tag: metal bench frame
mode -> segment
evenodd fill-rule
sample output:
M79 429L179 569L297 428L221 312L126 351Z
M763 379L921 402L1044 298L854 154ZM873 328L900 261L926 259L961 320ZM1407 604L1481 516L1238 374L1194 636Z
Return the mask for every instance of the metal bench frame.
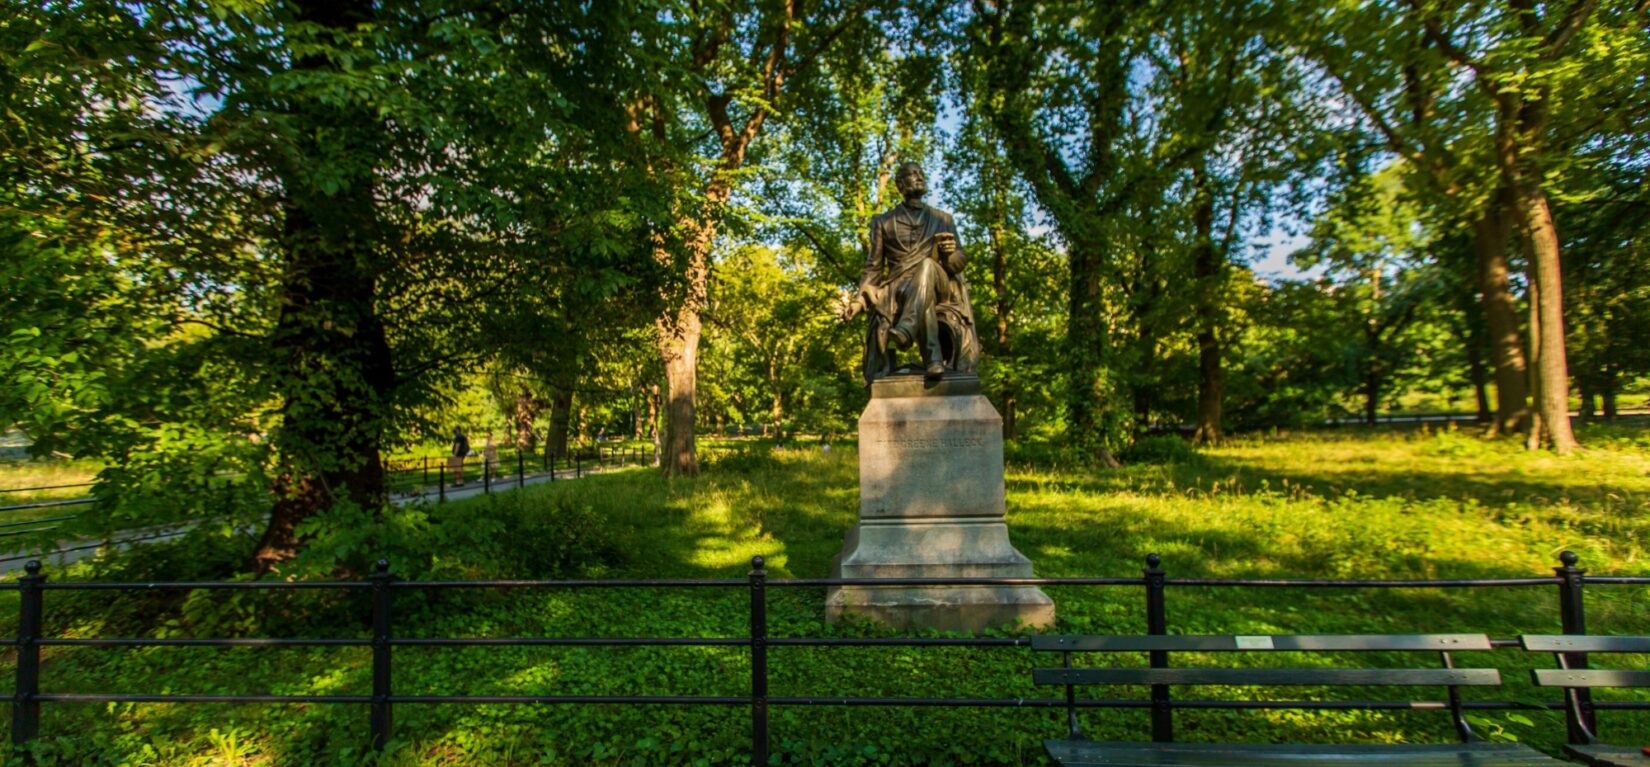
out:
M1152 687L1153 743L1136 744L1136 751L1175 750L1168 687L1176 685L1283 686L1409 686L1445 687L1447 701L1339 701L1329 704L1317 701L1271 701L1269 707L1344 709L1438 708L1448 710L1461 742L1525 761L1545 762L1551 759L1526 748L1484 743L1467 722L1458 687L1501 685L1500 671L1492 668L1457 668L1451 654L1458 651L1492 651L1492 642L1485 634L1436 634L1428 635L1348 635L1046 636L1033 638L1032 649L1062 653L1062 667L1034 669L1035 683L1066 687L1068 740L1046 742L1052 757L1062 746L1086 741L1077 722L1076 685L1143 685ZM1442 667L1426 668L1243 668L1167 667L1167 654L1171 652L1438 652ZM1151 659L1150 667L1113 668L1073 667L1072 655L1079 652L1148 653ZM1243 745L1232 750L1249 752L1251 758L1264 758L1270 751L1295 753L1306 747L1274 747ZM1381 753L1381 747L1357 746L1347 749L1365 758ZM1241 754L1233 753L1233 763L1243 763ZM1337 746L1325 745L1325 756ZM1395 753L1410 747L1388 747Z
M1531 669L1533 683L1541 687L1555 687L1564 689L1566 719L1570 745L1566 750L1570 755L1593 764L1613 764L1632 763L1613 760L1603 752L1615 750L1641 763L1650 764L1650 756L1633 754L1634 748L1606 745L1596 734L1595 707L1587 693L1594 688L1650 688L1650 670L1589 669L1588 656L1593 653L1618 654L1650 654L1650 636L1546 635L1522 635L1518 641L1525 651L1552 653L1556 659L1557 669Z

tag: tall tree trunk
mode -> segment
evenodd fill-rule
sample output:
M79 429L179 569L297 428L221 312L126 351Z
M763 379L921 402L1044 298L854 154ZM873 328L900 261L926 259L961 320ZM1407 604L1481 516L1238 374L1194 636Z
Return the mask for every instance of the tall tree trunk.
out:
M1133 317L1137 328L1138 361L1135 375L1131 377L1130 386L1136 421L1134 430L1137 435L1145 433L1150 427L1151 412L1155 404L1155 394L1158 384L1158 339L1155 314L1159 304L1162 286L1155 276L1156 264L1153 255L1147 254L1143 268L1147 285L1145 299L1138 305Z
M1196 338L1199 354L1199 378L1197 424L1193 442L1200 445L1216 444L1222 439L1222 415L1223 385L1222 352L1216 331L1219 318L1218 302L1221 283L1223 259L1217 257L1212 231L1213 213L1213 199L1206 186L1202 169L1197 168L1195 180L1199 196L1193 215L1195 240L1194 259Z
M1114 466L1119 464L1106 446L1110 431L1103 412L1109 405L1110 385L1106 378L1105 362L1109 336L1103 312L1101 246L1075 242L1068 254L1069 295L1065 358L1069 367L1066 397L1067 425L1072 442L1086 450L1101 463Z
M1380 375L1372 369L1366 372L1364 382L1365 406L1365 423L1372 427L1378 423L1378 413L1380 390Z
M1608 421L1615 421L1618 415L1617 392L1619 383L1617 373L1613 366L1606 366L1605 373L1601 388L1602 412L1604 419Z
M1579 415L1585 420L1593 418L1597 411L1597 398L1595 393L1584 378L1578 382L1578 393L1580 402Z
M301 92L291 95L286 105L299 127L294 165L280 171L284 200L280 313L272 337L283 417L274 441L282 468L274 484L271 520L252 556L251 568L262 575L296 554L303 543L296 530L305 519L344 500L377 513L387 501L380 451L385 407L396 382L391 352L375 306L377 274L373 240L376 220L372 173L381 131L374 116L358 106L327 106ZM346 33L373 18L369 2L297 3L298 20ZM316 165L337 165L342 150L347 150L353 168L339 190L328 192L314 186L311 174ZM296 59L293 69L319 71L337 68L327 55L312 54Z
M783 434L782 428L784 416L783 391L780 382L780 376L776 366L771 362L768 366L767 376L770 389L771 398L769 418L775 434Z
M709 276L709 260L716 234L715 216L728 197L725 189L719 194L713 189L704 208L702 219L677 222L683 229L691 233L686 242L685 294L679 306L658 323L659 347L666 374L666 398L663 430L661 468L665 475L696 476L699 470L694 429L695 419L698 350L702 333L701 313L706 298Z
M1541 344L1543 337L1540 331L1541 321L1539 306L1540 287L1533 276L1533 262L1527 275L1528 333L1528 357L1532 364L1528 370L1528 385L1532 395L1536 401L1540 401L1542 381L1538 373L1539 362L1541 358ZM1537 450L1542 446L1545 433L1543 411L1538 407L1531 410L1526 437L1526 449Z
M1497 411L1490 430L1491 434L1516 434L1529 427L1528 376L1519 329L1518 312L1509 277L1508 248L1512 225L1512 203L1509 191L1502 187L1487 201L1480 215L1474 222L1474 242L1478 266L1477 272L1480 298L1495 374Z
M1540 354L1535 363L1540 384L1536 403L1552 448L1559 455L1569 455L1577 445L1568 414L1568 371L1562 307L1562 284L1560 264L1560 245L1547 197L1539 185L1525 178L1516 178L1512 184L1530 249L1531 271L1539 291L1536 307L1540 322Z
M642 404L647 396L642 388L638 387L632 389L631 406L631 415L633 439L640 442L646 435L643 418L641 414Z
M656 384L651 387L648 399L648 438L652 445L654 464L662 463L662 449L659 430L662 395L660 386Z
M523 391L516 394L512 411L512 418L515 435L514 440L517 450L524 453L531 452L536 445L536 434L533 430L533 424L539 414L542 402L529 392Z
M1468 336L1467 352L1469 367L1469 378L1474 391L1476 407L1476 422L1483 424L1493 423L1494 415L1491 410L1487 391L1488 375L1481 346L1473 336L1480 335L1469 331Z
M551 418L547 444L547 448L553 456L559 458L567 456L573 395L570 387L557 386L554 391L551 401Z

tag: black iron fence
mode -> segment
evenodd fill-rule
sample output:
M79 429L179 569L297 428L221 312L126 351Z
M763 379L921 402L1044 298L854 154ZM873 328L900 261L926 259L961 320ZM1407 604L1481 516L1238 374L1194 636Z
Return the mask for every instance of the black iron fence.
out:
M844 697L769 696L769 651L775 646L866 647L997 647L1030 649L1030 637L920 638L769 637L767 615L768 589L852 586L1086 586L1141 590L1148 635L1168 634L1168 592L1191 587L1288 588L1545 588L1558 590L1561 629L1567 634L1585 634L1585 585L1650 585L1650 577L1587 576L1574 555L1566 551L1553 576L1503 579L1345 580L1169 578L1156 554L1148 556L1140 578L1040 578L768 579L762 556L754 557L746 579L695 579L403 581L393 576L388 562L380 559L373 574L361 581L145 582L51 582L34 561L23 577L0 588L19 591L18 637L0 641L16 647L11 737L15 747L25 747L40 734L42 703L294 703L364 705L368 710L371 746L380 750L394 737L393 712L396 705L445 704L616 704L736 706L749 707L752 764L767 764L771 706L906 706L921 707L1126 708L1149 709L1154 740L1170 740L1176 709L1418 709L1451 707L1450 702L1174 700L1166 686L1154 686L1148 699ZM747 648L751 660L748 695L407 695L394 693L394 647L466 647L471 646L715 646ZM742 589L750 594L747 636L683 638L599 637L404 638L396 636L393 615L395 593L408 590L657 588ZM371 693L366 695L163 694L129 693L68 694L42 691L41 647L371 647ZM55 638L41 633L47 591L142 591L193 590L356 590L370 593L370 638ZM1572 735L1599 709L1650 709L1650 702L1593 702L1580 690L1580 706L1572 711L1562 701L1547 703L1477 701L1455 704L1470 710L1566 710ZM1152 652L1151 666L1167 667L1167 653ZM1585 653L1568 658L1571 668L1586 668ZM1517 647L1516 638L1492 640L1494 647Z
M598 471L626 466L649 465L653 459L651 452L644 448L622 445L596 444L558 452L547 448L537 452L511 448L499 449L491 456L479 453L464 457L436 456L384 461L386 484L392 493L404 495L433 495L444 503L450 490L479 486L483 493L492 493L496 488L513 485L519 487L541 478L551 481L568 478L581 478L588 471Z
M442 456L383 461L387 488L394 497L433 496L445 503L448 491L457 487L480 487L483 493L543 479L581 478L586 473L625 466L648 465L653 461L650 451L628 445L599 445L570 449L559 455L549 450L535 453L501 450L493 457L478 454L455 461ZM122 530L105 540L55 540L51 534L80 517L75 508L99 502L91 493L97 482L83 482L0 489L0 554L0 565L41 557L50 557L113 546L120 546L176 537L193 525L198 519L182 518ZM85 495L4 503L7 495L57 493L81 490ZM203 481L202 489L226 490L244 475L220 474ZM5 539L14 539L15 549L6 554ZM453 482L468 478L469 484ZM42 547L43 542L57 548Z
M75 507L95 503L97 499L90 495L95 482L77 482L12 488L0 488L0 540L54 530L62 523L76 519Z

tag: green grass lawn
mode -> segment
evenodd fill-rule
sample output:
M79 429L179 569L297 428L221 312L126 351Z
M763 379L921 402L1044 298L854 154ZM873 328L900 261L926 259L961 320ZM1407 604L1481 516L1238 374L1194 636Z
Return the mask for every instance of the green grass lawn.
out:
M0 505L7 505L53 499L80 497L88 494L88 488L80 485L93 482L102 467L100 463L88 460L56 459L28 460L0 459L0 491ZM59 485L75 485L67 488L53 487Z
M1650 435L1640 429L1584 428L1585 453L1562 459L1454 433L1345 431L1238 440L1182 461L1097 471L1011 465L1006 479L1013 540L1045 576L1138 576L1145 553L1160 552L1171 577L1441 578L1546 575L1568 548L1595 574L1650 574ZM698 480L666 481L641 468L436 507L402 527L443 542L443 554L417 560L423 577L743 577L751 555L766 556L773 577L823 577L857 511L856 454L839 446L721 453ZM749 722L744 708L605 706L403 705L396 707L397 740L384 765L743 764ZM58 703L45 706L43 764L272 765L368 763L364 706L103 705ZM1273 633L1486 632L1498 638L1559 631L1555 590L1335 590L1172 587L1167 600L1173 633ZM395 690L403 694L745 694L750 672L745 651L734 648L491 648L397 648ZM742 636L748 600L743 590L631 589L625 590L453 592L397 596L397 633L403 636ZM1040 740L1064 733L1058 710L831 708L776 708L771 729L777 759L801 765L1042 764ZM47 648L43 689L50 692L365 694L370 688L365 648ZM364 601L320 595L235 594L143 597L50 592L46 625L60 636L366 636ZM1058 697L1060 691L1031 685L1032 654L1022 648L772 648L772 696ZM1178 712L1177 736L1194 741L1448 742L1453 733L1442 712ZM1135 633L1144 631L1141 588L1052 588L1062 632ZM889 633L871 626L826 626L819 589L770 589L772 636L881 636ZM1650 633L1650 588L1589 586L1588 626L1597 633ZM1481 735L1556 749L1564 733L1557 715L1485 713L1474 718ZM1521 669L1551 661L1502 651L1461 655L1460 665L1500 667L1508 684L1472 699L1546 700ZM160 561L192 578L210 570L199 542L145 552L151 563L103 563L100 577L154 573ZM1149 731L1141 711L1085 711L1084 732L1095 738L1143 739ZM1600 716L1605 736L1650 732L1650 715L1607 711ZM1187 656L1177 663L1233 663L1232 656ZM0 616L15 614L15 594L0 599ZM1212 689L1208 697L1240 697L1253 691ZM1352 690L1351 697L1390 697L1391 691ZM1283 665L1299 659L1273 656L1248 661ZM1144 691L1124 688L1107 696L1141 697Z

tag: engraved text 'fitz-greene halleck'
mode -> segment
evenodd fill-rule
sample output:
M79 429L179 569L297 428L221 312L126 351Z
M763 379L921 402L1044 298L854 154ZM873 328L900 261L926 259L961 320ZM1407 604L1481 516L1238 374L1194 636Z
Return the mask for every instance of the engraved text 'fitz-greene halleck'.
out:
M886 438L878 440L879 444L908 449L923 450L978 447L984 445L984 437L954 437L950 438L912 439Z

